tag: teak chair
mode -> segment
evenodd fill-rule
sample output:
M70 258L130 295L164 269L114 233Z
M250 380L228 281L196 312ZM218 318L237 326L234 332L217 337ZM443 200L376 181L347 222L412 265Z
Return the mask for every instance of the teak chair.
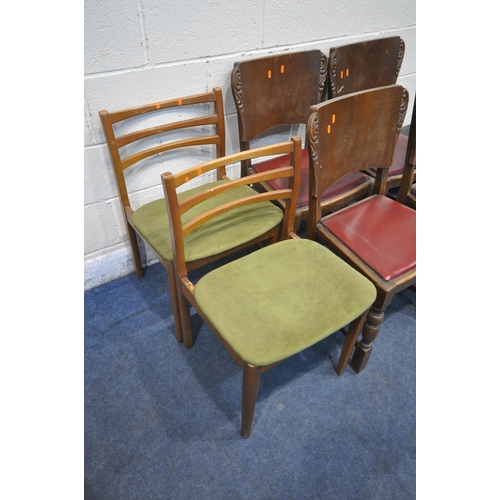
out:
M408 143L402 180L397 197L397 201L406 205L416 210L416 184L414 181L414 176L416 165L416 98L415 96L409 134Z
M405 52L405 45L404 40L397 36L360 42L331 48L328 63L328 95L330 99L358 91L395 84L399 75ZM401 182L408 139L405 135L399 134L394 157L394 161L388 172L387 189L398 187ZM364 172L375 178L376 172L371 168Z
M349 352L357 338L368 310L375 298L375 287L367 279L320 244L297 236L293 231L294 212L300 181L301 138L295 137L289 142L257 148L208 162L178 174L162 174L170 224L171 239L174 243L174 262L178 274L179 298L185 344L191 344L190 303L194 307L243 370L241 434L245 439L250 436L260 377L262 373L289 357L311 346L349 323L349 330L343 351ZM190 240L208 224L224 214L248 206L258 207L263 200L283 200L285 208L281 240L217 268L201 277L195 285L190 281L185 257ZM186 180L227 163L238 162L275 154L286 155L289 165L270 171L249 175L202 192L183 200L177 197L177 190ZM203 213L188 222L184 218L188 212L207 203L213 197L226 190L239 189L245 185L279 178L286 180L283 188L238 199Z
M237 110L241 151L248 150L253 140L265 133L273 135L281 126L306 124L310 111L310 106L319 103L326 93L327 65L327 58L320 50L311 50L267 57L235 63L232 73L232 90ZM369 176L361 172L355 172L326 190L322 200L323 213L327 213L342 207L371 193L373 182ZM299 227L301 221L306 220L308 211L309 162L307 146L302 151L302 165L300 189L295 216L295 228ZM286 164L286 157L252 163L246 161L242 163L242 176L281 167ZM266 191L283 187L277 180L255 186L259 191Z
M388 168L392 163L395 145L405 116L409 98L407 90L397 84L384 87L362 91L333 99L314 107L307 126L311 163L310 212L307 237L321 242L373 282L377 290L377 297L368 315L362 333L362 340L357 342L351 365L356 372L360 372L365 368L372 350L372 343L377 335L384 317L384 311L396 293L414 284L416 280L416 212L400 203L384 195ZM375 194L330 215L322 217L319 205L321 194L328 185L354 170L373 167L377 172ZM351 352L338 367L339 375L343 372Z
M113 165L126 227L132 251L136 274L139 278L144 276L137 236L144 240L167 271L177 339L183 341L173 263L173 253L166 207L163 196L157 200L144 204L136 209L132 208L124 172L130 167L147 160L160 163L159 154L181 148L209 145L212 150L215 144L216 157L224 156L225 152L225 132L222 90L215 87L212 92L159 102L114 112L100 111L100 116ZM194 269L214 261L240 249L269 239L277 241L284 212L270 201L259 207L258 219L253 219L254 214L244 210L234 213L230 224L222 218L219 231L214 231L196 245L192 245L186 253L186 261L189 269ZM177 109L181 112L206 113L199 116L168 122L168 117L164 117L161 125L156 124L161 117L158 110L165 110L170 108ZM217 179L203 186L194 187L178 196L183 199L208 187L214 187L229 180L222 165L217 171ZM244 197L255 192L250 187L225 193L213 201L222 204L233 200L233 196ZM126 126L138 118L142 120L131 133ZM245 232L241 231L235 222L238 216L245 225ZM115 129L118 123L126 131L120 135ZM155 126L145 125L148 118L155 121ZM153 147L150 141L157 138ZM169 162L175 160L162 158ZM207 151L211 157L213 152Z

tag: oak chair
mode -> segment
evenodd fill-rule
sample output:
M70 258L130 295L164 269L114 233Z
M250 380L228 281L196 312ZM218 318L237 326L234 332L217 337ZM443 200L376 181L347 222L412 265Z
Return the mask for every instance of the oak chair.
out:
M164 196L132 209L130 194L125 171L134 166L134 175L143 173L141 169L149 161L165 171L162 161L176 163L176 157L165 158L164 153L183 148L187 148L206 159L214 156L219 157L225 155L225 131L222 90L214 87L213 91L112 112L100 111L100 116L113 166L128 236L131 245L136 274L139 278L144 276L137 236L146 242L167 272L177 338L181 343L183 339L173 264L173 251ZM243 211L234 214L233 222L240 216L245 225L244 233L235 223L225 226L222 219L219 232L214 232L196 245L192 245L186 255L188 269L194 269L214 261L240 249L269 239L274 241L278 239L283 215L282 210L270 202L261 205L258 220L251 224L253 214ZM216 179L205 185L193 187L178 196L183 199L208 187L214 187L229 181L223 164L217 171ZM244 197L255 192L247 186L238 191L223 194L214 201L223 204L232 200L233 196ZM166 114L174 111L174 119Z
M392 85L358 92L333 99L314 107L307 126L311 163L310 211L307 237L319 241L368 278L376 287L377 297L368 315L362 331L362 339L356 343L350 366L358 373L365 368L372 350L372 344L378 333L384 318L384 311L396 293L414 284L416 280L416 212L408 207L382 194L386 191L387 173L393 161L395 145L403 123L409 99L408 91L399 85ZM322 193L327 186L356 169L373 168L377 172L375 194L332 214L322 217L319 202ZM351 352L338 365L338 375L343 373Z
M305 125L310 113L310 106L319 103L326 96L327 66L327 58L320 50L309 50L249 60L235 63L231 76L232 90L237 110L241 151L248 150L255 139L271 136L286 126L294 126ZM324 213L338 209L357 199L367 196L371 192L373 185L371 177L361 172L355 172L329 188L323 195L322 206ZM295 216L295 229L302 221L307 219L308 205L309 167L308 151L306 146L302 152L302 165L300 189ZM252 162L246 161L242 162L242 176L257 172L263 172L286 164L286 158L278 158L271 161ZM261 183L255 188L261 191L266 191L283 186L277 180L265 183Z
M178 291L185 345L192 345L190 305L194 307L243 370L242 386L241 435L246 439L250 434L261 374L287 358L305 349L350 323L349 331L342 352L349 352L357 338L368 310L376 296L375 287L367 279L320 244L297 236L293 231L294 214L300 183L301 159L301 138L295 136L291 141L253 149L208 162L178 174L167 173L162 175L170 225L171 239L174 243L174 261L178 276ZM251 206L255 212L263 200L280 200L284 202L285 210L280 240L217 268L201 277L195 285L189 278L185 256L191 240L201 231L204 238L210 229L202 229L223 215ZM226 164L277 154L286 156L288 165L274 170L248 175L182 200L176 194L186 180ZM243 199L237 197L228 203L203 213L201 207L225 190L240 190L244 185L284 178L284 188L254 194ZM183 217L196 206L200 208L197 218L186 221Z
M399 75L405 52L405 41L398 36L365 41L331 48L328 61L328 99L367 89L395 84ZM399 187L402 177L408 138L400 133L396 147L393 164L390 168L388 174L387 189ZM373 169L369 169L364 172L375 179L376 173Z
M416 210L416 183L414 182L416 163L416 96L415 96L409 133L408 141L408 145L406 153L403 175L400 188L397 197L397 201L406 205Z

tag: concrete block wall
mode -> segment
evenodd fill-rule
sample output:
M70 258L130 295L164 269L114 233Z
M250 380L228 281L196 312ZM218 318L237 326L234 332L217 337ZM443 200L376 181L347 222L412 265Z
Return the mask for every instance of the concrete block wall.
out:
M186 0L179 2L160 0L85 0L85 66L84 89L85 104L84 185L85 290L133 272L133 266L111 165L98 113L102 108L111 111L207 91L218 85L223 89L227 131L226 150L228 154L238 151L239 145L236 112L230 86L230 74L235 61L290 51L319 49L328 55L330 47L375 38L398 35L406 41L406 53L398 81L409 90L412 103L416 86L416 0L321 0L298 2L279 0ZM134 180L133 204L161 197L160 173L166 169L160 164ZM188 165L181 161L171 170L178 171ZM153 261L154 257L145 251L145 263ZM404 124L409 125L411 116L409 111Z

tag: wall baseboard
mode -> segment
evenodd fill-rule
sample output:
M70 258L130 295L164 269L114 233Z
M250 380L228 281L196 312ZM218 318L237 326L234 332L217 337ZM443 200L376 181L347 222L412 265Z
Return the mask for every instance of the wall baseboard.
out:
M84 290L88 290L93 288L135 272L131 251L128 247L124 246L108 253L90 256L85 258L84 265ZM155 257L146 252L146 262L143 262L143 265L150 265L158 261Z

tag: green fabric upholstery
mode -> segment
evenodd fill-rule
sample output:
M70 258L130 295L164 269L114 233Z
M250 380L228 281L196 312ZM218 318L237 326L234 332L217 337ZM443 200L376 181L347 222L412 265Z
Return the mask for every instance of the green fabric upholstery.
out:
M211 256L236 247L262 234L276 226L282 221L283 213L281 209L270 202L261 202L232 210L217 217L207 222L194 231L185 238L185 257L187 262ZM173 262L173 254L170 236L170 230L165 199L160 199L144 205L137 209L132 216L132 220L137 230L142 236L161 257L169 262ZM255 190L247 186L243 186L228 191L212 198L194 207L183 215L182 219L184 223L211 209L231 201L255 194ZM180 202L193 194L227 181L215 181L183 192L178 195Z
M319 243L305 239L292 239L273 244L215 270L201 278L195 288L195 298L201 309L221 335L242 360L255 366L265 366L284 359L307 348L343 327L359 316L372 305L376 297L376 289L371 282Z

